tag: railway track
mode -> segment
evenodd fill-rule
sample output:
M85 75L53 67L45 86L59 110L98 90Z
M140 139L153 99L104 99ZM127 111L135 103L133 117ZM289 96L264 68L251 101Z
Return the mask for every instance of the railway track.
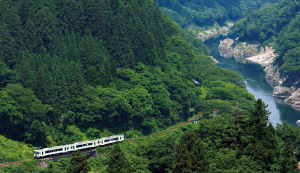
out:
M138 138L133 139L129 141L125 141L125 143L132 142L140 139L150 137L148 136L153 136L164 133L168 131L172 131L178 129L179 127L192 122L192 120L190 120L186 122L172 128L158 132L147 136L145 136ZM4 166L15 165L21 164L22 162L27 161L29 160L24 160L22 161L12 162L10 163L0 164L0 167ZM51 158L35 159L29 159L32 160L41 160L39 161L51 160L55 158L59 158L57 157L49 157ZM199 118L199 117L202 113L202 112L196 116L195 117L195 118ZM72 154L67 154L70 155ZM85 151L84 153L86 153Z
M156 133L146 136L145 136L138 138L133 139L129 141L125 141L125 143L132 142L136 140L137 140L151 136L154 136L159 134L164 133L168 131L172 131L178 129L179 127L192 122L192 120L190 120L186 122L172 128L162 131ZM195 115L195 118L199 118L200 114L199 113L196 117ZM202 116L202 111L201 114Z

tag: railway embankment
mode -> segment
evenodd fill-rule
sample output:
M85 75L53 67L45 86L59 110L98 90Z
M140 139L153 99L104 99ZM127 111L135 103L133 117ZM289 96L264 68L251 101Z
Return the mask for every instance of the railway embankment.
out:
M166 132L175 130L179 128L179 127L189 123L192 123L193 119L189 120L188 121L178 125L162 131L155 133L154 133L150 135L137 138L128 140L129 141L123 141L126 143L132 142L140 139L145 138L152 136L158 135ZM44 161L49 160L53 160L65 157L71 157L71 153L60 156L56 156L47 158L39 159L30 159L33 160L39 160L39 162L37 162L37 166L41 167L42 168L46 168L48 164ZM91 153L88 157L94 157L99 158L99 156L96 150L94 149L90 150L90 151L88 150L81 153L85 153L90 152L92 151L92 155ZM27 160L21 160L23 161L12 162L10 163L0 164L0 167L4 166L17 165L22 163ZM203 115L201 111L199 114L194 117L196 119ZM0 172L1 173L1 169Z

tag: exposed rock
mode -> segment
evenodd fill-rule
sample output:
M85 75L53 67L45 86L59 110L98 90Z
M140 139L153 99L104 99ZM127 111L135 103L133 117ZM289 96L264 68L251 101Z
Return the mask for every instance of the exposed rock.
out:
M221 56L228 58L233 57L237 60L241 62L245 63L245 58L257 55L259 45L249 44L248 44L245 42L241 42L237 45L236 46L235 40L227 38L227 39L220 41L219 50Z
M233 48L234 40L232 39L227 38L227 39L220 41L219 47L218 48L221 56L228 58L233 57L234 47Z
M287 79L283 73L279 71L278 67L272 65L272 63L276 55L273 49L269 47L263 47L258 44L249 44L245 42L239 43L237 46L235 40L231 39L226 39L221 41L220 42L219 49L220 55L225 57L228 58L233 57L238 61L241 63L251 62L257 64L261 65L266 73L265 77L270 84L274 87L278 85L280 85Z
M273 66L271 63L265 66L267 67L263 70L266 72L265 78L272 82L277 84L280 85L288 78L286 77L285 77L284 73L280 72L277 66Z
M278 86L277 86L272 90L274 91L270 94L275 97L280 97L287 98L291 96L293 92L290 88Z
M291 96L286 99L285 98L285 102L289 104L294 107L298 107L299 109L300 105L300 88L298 88L297 91L293 92Z
M246 58L246 60L247 60L254 63L259 64L264 67L265 67L273 62L274 59L276 55L274 52L275 51L271 48L266 47L265 49L261 50L259 54L257 55Z
M196 34L196 36L197 38L202 40L203 41L207 40L208 39L218 35L222 35L227 36L230 31L230 29L233 25L234 24L229 22L228 21L227 26L220 27L218 24L215 24L215 28L209 30L205 30L204 32Z
M99 156L96 150L92 152L91 151L90 155L87 156L87 158L94 157L95 158L99 158Z
M212 56L210 56L215 63L218 64L220 62Z
M252 62L253 63L258 64L263 67L266 73L265 77L268 83L274 88L271 94L272 96L285 98L287 98L283 101L290 105L296 110L300 111L300 91L298 79L293 84L289 84L289 87L281 87L280 85L286 81L288 77L282 72L278 68L278 67L273 65L273 62L276 56L273 49L269 47L263 47L259 44L249 44L245 42L239 42L238 45L236 41L238 38L234 40L232 39L227 39L220 41L219 49L220 55L228 58L233 57L238 61L242 63Z
M44 160L37 162L37 166L41 168L46 168L48 166L48 162L47 164Z
M300 121L299 118L296 122L297 125L300 126Z

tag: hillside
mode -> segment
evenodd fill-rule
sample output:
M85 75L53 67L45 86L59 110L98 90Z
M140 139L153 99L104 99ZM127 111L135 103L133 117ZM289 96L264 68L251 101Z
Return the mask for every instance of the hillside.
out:
M275 61L275 65L279 67L279 70L289 76L285 84L290 87L299 77L300 70L298 61L300 57L298 52L299 46L299 32L298 30L300 22L299 14L300 8L299 1L287 0L283 0L278 3L274 4L255 11L245 17L237 22L236 23L233 29L234 33L238 36L240 41L259 41L262 45L267 46L274 46L275 51L278 55ZM298 88L300 86L294 86Z
M26 161L19 165L0 168L2 172L32 172L36 173L57 172L110 172L138 173L185 172L199 172L203 171L220 172L285 172L294 171L299 157L299 140L300 130L285 123L274 128L268 121L269 113L261 99L255 100L254 96L247 92L243 78L235 72L220 68L215 64L203 42L195 38L192 33L184 30L157 7L153 1L143 0L14 0L0 1L0 66L0 144L8 161L30 159L33 149L66 144L109 136L113 134L124 134L125 140L140 137L163 130L185 121L201 111L203 114L198 124L187 124L175 130L127 143L123 143L107 147L97 148L99 158L86 159L78 153L73 155L72 159L64 158L56 162L49 161L47 169L37 167L37 160ZM218 111L218 116L214 118L210 116L215 107Z
M297 166L297 158L295 157L294 150L299 160L299 141L300 129L292 126L285 122L274 129L272 125L267 123L269 111L266 109L266 105L260 99L255 102L255 109L250 112L252 116L244 116L241 110L235 110L233 114L228 118L219 116L209 119L202 119L196 124L187 124L175 130L141 139L128 143L124 142L113 146L101 147L96 148L100 158L90 158L86 161L89 171L82 171L85 172L111 173L116 172L136 173L143 172L147 173L174 172L182 172L185 170L190 170L196 172L268 172L300 172L295 170ZM38 161L28 161L16 166L0 167L0 170L8 173L17 172L30 172L39 173L56 172L65 173L69 172L70 168L79 168L73 165L69 158L62 158L56 162L48 161L48 167L43 169L36 166Z
M0 134L17 141L23 141L39 147L60 145L100 137L107 135L128 132L133 135L140 135L153 133L185 120L199 111L203 111L206 118L216 108L221 111L224 116L229 116L232 112L231 107L235 105L237 100L243 109L249 110L254 99L252 94L247 93L242 77L236 73L217 67L208 55L208 51L203 42L194 38L192 34L184 31L166 15L162 14L153 2L144 0L140 1L135 0L127 1L113 0L109 1L97 0L82 1L78 0L69 0L61 1L51 0L39 1L33 0L21 1L1 1L0 20L0 50L1 54L0 65L1 82L0 99L0 115L1 119Z
M165 13L173 20L177 23L184 28L191 25L195 25L199 27L210 26L215 25L213 24L217 23L221 25L224 25L226 21L230 20L235 21L239 19L246 13L252 10L257 9L270 3L274 3L280 0L202 0L198 1L188 0L177 0L173 1L165 0L156 0L155 2L159 5L160 9Z

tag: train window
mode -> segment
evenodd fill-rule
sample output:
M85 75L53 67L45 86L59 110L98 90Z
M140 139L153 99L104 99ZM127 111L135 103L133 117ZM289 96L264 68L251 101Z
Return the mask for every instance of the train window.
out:
M91 145L93 144L91 143L88 144L76 145L76 148L79 148Z

